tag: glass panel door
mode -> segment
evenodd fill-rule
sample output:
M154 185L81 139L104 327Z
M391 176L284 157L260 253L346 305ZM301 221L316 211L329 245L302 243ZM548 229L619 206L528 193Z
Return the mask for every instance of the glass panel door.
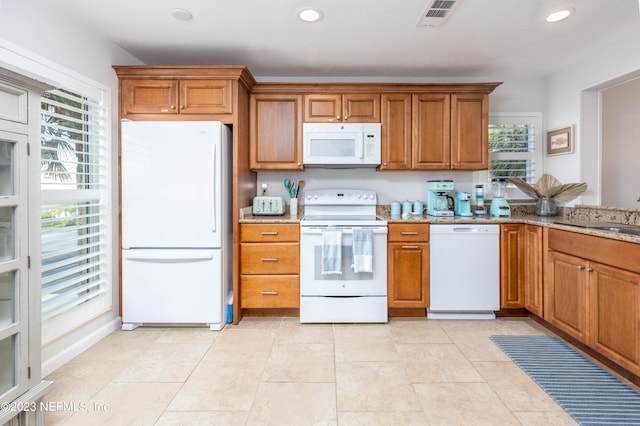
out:
M27 135L5 131L0 129L0 361L0 402L12 401L28 389L28 313L27 232L28 228L27 209Z

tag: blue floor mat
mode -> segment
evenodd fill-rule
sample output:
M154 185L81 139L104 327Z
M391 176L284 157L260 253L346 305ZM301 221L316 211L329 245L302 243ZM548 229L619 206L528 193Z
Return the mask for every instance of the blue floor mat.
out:
M552 336L514 336L494 335L489 338L506 354L533 380L571 416L582 425L640 425L640 394L556 338Z

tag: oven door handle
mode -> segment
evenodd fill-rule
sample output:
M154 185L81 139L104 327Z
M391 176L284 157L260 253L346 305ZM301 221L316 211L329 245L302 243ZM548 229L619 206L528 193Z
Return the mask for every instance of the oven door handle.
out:
M328 227L300 227L300 234L321 234L323 229L325 229ZM374 234L387 234L388 232L387 227L361 227L366 228L372 229ZM353 227L331 227L333 228L340 229L345 234L352 234Z

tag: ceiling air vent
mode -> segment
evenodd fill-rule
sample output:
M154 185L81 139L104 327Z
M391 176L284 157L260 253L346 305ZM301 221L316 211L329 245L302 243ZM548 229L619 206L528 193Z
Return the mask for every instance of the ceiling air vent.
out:
M449 17L456 6L461 0L433 0L423 14L417 25L430 27L435 26L442 26Z

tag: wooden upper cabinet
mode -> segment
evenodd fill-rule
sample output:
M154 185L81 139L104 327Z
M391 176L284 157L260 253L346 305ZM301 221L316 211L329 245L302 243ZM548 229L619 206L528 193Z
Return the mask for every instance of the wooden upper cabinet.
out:
M250 160L249 168L257 170L302 170L302 108L303 96L294 94L255 94L250 97Z
M381 97L381 109L382 133L381 142L382 146L381 155L382 159L379 170L402 170L411 169L412 154L411 140L412 142L411 125L411 94L383 94Z
M412 109L412 168L427 170L450 170L450 116L451 112L450 101L450 95L445 93L437 93L433 94L413 94Z
M229 114L233 113L232 80L179 80L179 86L180 90L179 105L180 113L195 114Z
M224 80L196 79L191 80L169 79L123 79L122 84L122 109L124 114L233 114L232 80Z
M305 105L304 110L304 122L342 122L365 123L380 123L380 94L308 94L304 96Z
M178 102L178 80L172 79L163 80L139 79L126 79L121 81L122 88L121 105L123 114L177 114L178 110L177 106Z
M471 93L453 93L451 97L451 168L457 170L483 170L488 168L488 95Z

